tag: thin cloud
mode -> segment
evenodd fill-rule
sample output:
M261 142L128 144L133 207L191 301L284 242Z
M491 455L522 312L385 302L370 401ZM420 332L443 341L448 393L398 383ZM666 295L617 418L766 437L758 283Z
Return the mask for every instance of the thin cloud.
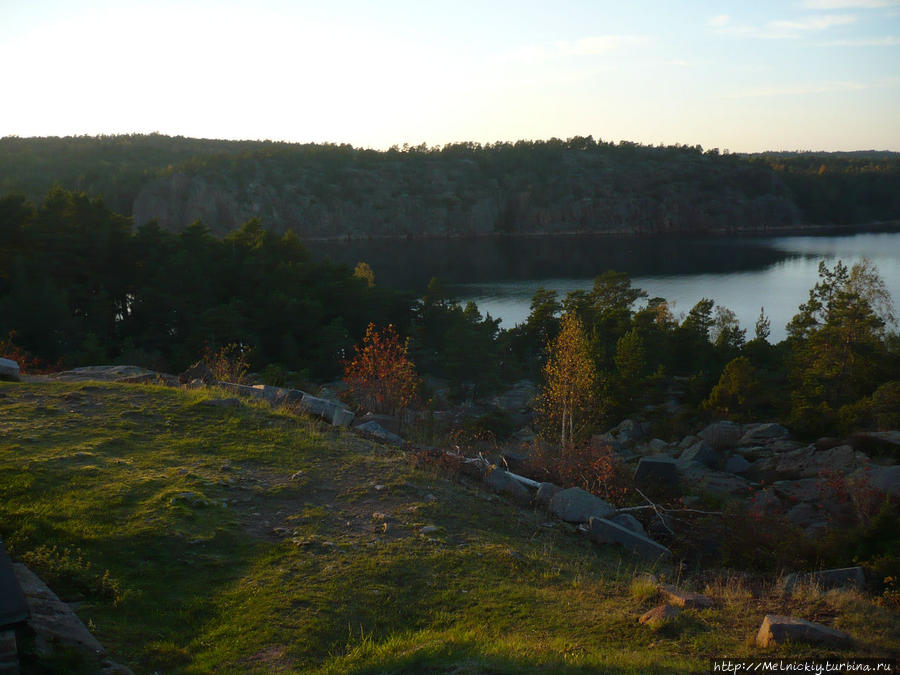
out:
M590 36L571 41L561 41L549 43L524 45L514 50L507 55L507 59L529 63L534 63L548 60L562 56L590 56L603 54L619 50L647 45L652 42L652 38L644 35L604 35Z
M582 38L570 43L565 42L559 43L562 52L575 55L593 55L625 48L645 45L650 42L649 37L640 35L601 35Z
M868 90L869 85L859 82L825 82L827 83L776 86L752 88L731 93L727 98L751 98L819 94Z
M720 28L726 26L730 21L730 16L726 14L720 14L708 20L707 23L708 26L716 28Z
M900 0L803 0L801 6L806 9L822 10L865 9L874 9L900 6Z
M813 16L790 20L775 20L769 21L761 27L747 24L733 24L726 22L717 25L707 22L717 34L769 39L797 39L816 32L828 30L833 27L847 25L856 22L857 17L849 14L827 14L829 15Z
M879 37L837 40L823 43L824 46L840 46L863 47L873 47L900 46L900 37L894 36Z

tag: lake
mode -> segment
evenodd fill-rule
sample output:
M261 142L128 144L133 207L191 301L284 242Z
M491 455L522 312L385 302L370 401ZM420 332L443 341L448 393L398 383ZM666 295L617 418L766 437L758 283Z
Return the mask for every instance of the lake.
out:
M588 236L391 241L309 244L314 254L350 264L363 260L372 266L378 283L420 292L432 276L444 280L460 302L474 301L482 312L501 319L507 329L526 319L533 294L540 286L558 291L561 299L568 291L590 289L595 276L610 268L630 274L634 286L670 301L676 316L687 312L701 298L708 297L735 312L750 337L762 306L772 322L771 341L785 338L785 327L816 282L819 260L831 265L842 259L848 266L866 257L876 265L897 305L900 301L900 231L830 236L618 238Z

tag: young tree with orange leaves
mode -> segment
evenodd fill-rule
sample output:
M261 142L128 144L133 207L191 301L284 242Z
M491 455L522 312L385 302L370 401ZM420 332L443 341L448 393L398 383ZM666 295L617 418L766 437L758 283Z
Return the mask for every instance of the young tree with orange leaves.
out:
M394 327L390 324L382 331L377 330L374 323L370 323L361 345L354 346L355 357L344 364L344 377L355 400L363 407L370 411L383 414L397 415L414 400L419 381L415 366L408 356L408 339L402 342Z
M543 370L545 383L539 412L543 428L547 431L557 427L560 431L560 444L564 449L574 444L576 434L584 427L583 420L591 413L594 406L597 377L596 369L590 353L582 322L573 311L562 316L560 333L548 346L548 358Z

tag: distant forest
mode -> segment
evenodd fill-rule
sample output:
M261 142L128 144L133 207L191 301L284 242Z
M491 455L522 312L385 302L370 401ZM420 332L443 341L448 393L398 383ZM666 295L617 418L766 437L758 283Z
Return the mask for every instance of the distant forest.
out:
M20 193L37 204L54 184L93 197L101 196L109 209L133 218L135 227L154 220L165 230L177 232L199 220L219 237L236 230L252 218L260 218L267 230L277 233L292 232L303 238L342 238L444 236L570 232L652 233L754 232L814 226L848 226L900 220L900 154L887 152L729 154L694 146L653 147L626 142L614 144L583 137L560 140L449 144L442 147L413 146L377 151L348 146L194 139L154 134L90 137L0 139L0 194Z

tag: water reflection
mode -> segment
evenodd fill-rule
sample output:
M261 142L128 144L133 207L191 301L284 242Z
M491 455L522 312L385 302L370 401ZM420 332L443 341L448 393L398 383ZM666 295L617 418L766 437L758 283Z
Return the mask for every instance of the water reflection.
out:
M771 320L773 341L785 338L785 327L817 279L818 260L842 260L849 265L866 256L876 264L896 302L900 299L900 233L868 233L855 235L725 239L680 237L645 239L589 237L556 237L505 239L355 242L350 244L324 244L313 247L313 252L351 265L362 259L372 264L377 282L420 292L433 275L451 283L460 301L475 300L482 312L501 318L503 327L510 327L526 319L532 295L541 286L559 291L561 298L571 290L591 288L593 277L609 268L629 273L637 287L673 302L676 315L689 310L701 297L709 297L734 311L750 336L762 305Z

